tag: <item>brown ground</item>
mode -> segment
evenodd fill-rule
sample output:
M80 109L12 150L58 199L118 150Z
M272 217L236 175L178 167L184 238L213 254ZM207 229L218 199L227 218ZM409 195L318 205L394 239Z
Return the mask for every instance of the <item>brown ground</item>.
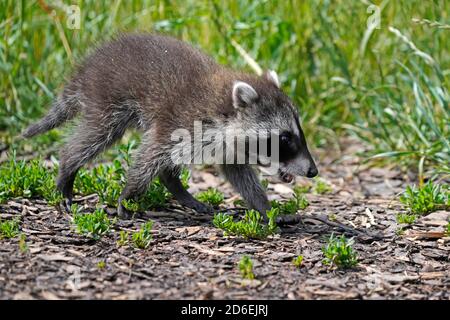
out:
M394 169L369 168L358 164L359 158L339 156L340 161L324 161L320 162L321 176L333 185L333 193L325 195L307 194L311 205L301 213L302 222L265 241L252 241L223 236L221 231L212 226L211 217L194 215L173 204L168 211L150 212L133 221L119 221L112 233L95 242L75 233L70 216L46 205L42 200L18 199L0 207L0 217L4 219L21 215L21 231L27 235L28 253L20 253L18 239L0 240L0 299L80 299L190 299L361 299L387 298L392 299L450 299L449 238L444 238L442 232L450 216L450 212L438 211L420 219L402 235L395 234L398 227L394 215L403 208L393 199L404 188L406 177ZM322 265L324 238L332 233L354 236L359 265L352 270L334 270ZM134 231L147 219L154 220L154 240L148 250L116 246L119 229ZM233 195L227 184L220 185L221 181L210 172L194 172L191 184L194 192L215 185L228 196L226 205L231 206ZM256 280L242 282L236 264L245 253L254 260ZM275 183L270 185L271 197L288 196L289 186ZM299 270L292 265L292 258L299 254L305 256L303 265ZM91 196L79 201L93 207L96 198ZM106 261L106 266L102 269L97 265L99 261ZM330 218L332 222L325 223L324 217Z

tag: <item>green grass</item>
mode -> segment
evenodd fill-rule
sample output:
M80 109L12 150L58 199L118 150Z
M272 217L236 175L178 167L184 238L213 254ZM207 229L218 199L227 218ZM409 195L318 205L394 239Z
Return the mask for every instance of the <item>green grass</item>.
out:
M327 243L322 249L324 257L323 264L340 268L349 268L353 267L357 265L357 255L352 246L354 243L353 239L348 239L343 235L339 237L336 237L332 234L327 241Z
M442 184L433 183L431 180L421 187L411 186L407 186L406 190L400 197L400 202L404 204L411 213L421 215L429 213L436 210L450 207L450 190L448 184Z
M114 223L114 220L109 219L107 215L103 209L97 209L92 213L81 213L81 211L76 205L72 205L72 210L74 213L73 217L76 228L78 233L86 235L93 238L93 239L98 240L104 235L108 233Z
M417 219L417 215L413 214L406 214L400 213L396 215L396 220L398 224L407 224L409 225L415 223L415 222Z
M368 146L362 155L382 164L395 163L417 172L420 180L450 173L448 74L450 70L448 31L438 26L449 24L450 3L446 0L424 1L383 1L379 29L368 28L367 21L370 15L367 11L368 4L361 1L249 1L186 0L175 4L166 0L94 1L80 1L81 25L78 31L67 27L67 16L61 1L47 0L47 4L56 12L55 17L49 14L35 1L4 0L0 4L0 143L16 145L20 151L29 148L42 152L60 137L56 134L50 134L25 142L13 142L13 137L29 123L45 113L51 100L60 92L63 81L72 72L71 67L90 51L94 44L109 38L119 30L146 30L166 33L190 42L212 55L220 63L253 72L236 48L236 42L264 68L271 68L278 71L283 88L300 108L305 134L312 148L336 143L336 137L352 135Z
M242 257L238 264L238 267L241 275L243 279L253 280L255 277L253 270L253 263L251 259L247 256L246 255Z
M271 235L275 234L278 230L276 223L276 219L279 215L279 209L273 208L267 212L268 220L269 220L267 224L264 223L262 217L258 211L252 210L247 210L244 217L240 220L235 222L233 216L222 213L214 214L213 222L214 226L223 230L225 236L229 235L240 236L247 239L264 239Z
M3 221L0 218L0 239L4 238L8 238L8 239L16 237L19 233L19 227L20 223L18 219L9 220Z
M224 195L221 192L214 188L208 188L208 189L197 194L196 197L201 202L209 204L213 206L218 206L223 203L224 199Z
M132 234L132 242L135 247L140 249L144 249L148 248L151 243L152 237L151 231L153 226L153 221L146 221L148 222L144 223L140 229Z

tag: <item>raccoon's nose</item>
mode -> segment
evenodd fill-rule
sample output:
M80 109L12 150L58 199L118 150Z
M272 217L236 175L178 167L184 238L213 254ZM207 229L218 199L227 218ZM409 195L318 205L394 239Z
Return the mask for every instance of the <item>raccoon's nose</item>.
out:
M313 178L313 177L317 176L318 172L318 170L316 166L311 166L313 167L310 167L308 171L306 176L309 178Z

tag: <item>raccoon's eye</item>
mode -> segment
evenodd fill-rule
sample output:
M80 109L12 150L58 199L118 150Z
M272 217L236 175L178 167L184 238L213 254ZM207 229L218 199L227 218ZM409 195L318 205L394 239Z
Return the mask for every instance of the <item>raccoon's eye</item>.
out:
M280 141L282 144L286 144L286 145L290 143L291 139L291 133L289 132L283 132L280 136Z

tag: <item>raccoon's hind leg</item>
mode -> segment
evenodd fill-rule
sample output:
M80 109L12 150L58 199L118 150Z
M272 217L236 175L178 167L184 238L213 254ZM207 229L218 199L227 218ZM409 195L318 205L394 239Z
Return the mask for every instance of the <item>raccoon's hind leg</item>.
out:
M122 137L128 125L128 121L116 122L112 121L107 124L101 124L83 119L75 130L70 139L60 151L60 164L57 182L57 187L62 193L65 198L65 203L66 209L70 211L70 207L72 202L74 181L77 173L80 168L110 146L121 137Z
M162 182L167 188L179 203L184 206L195 210L200 213L212 213L213 209L212 207L199 201L192 196L183 186L180 180L179 175L180 170L177 168L173 170L166 169L162 170L159 176Z
M262 216L266 219L266 211L270 209L270 205L265 191L251 166L244 164L227 164L222 166L223 173L227 179L232 185L237 192L239 192L249 207L260 212Z

